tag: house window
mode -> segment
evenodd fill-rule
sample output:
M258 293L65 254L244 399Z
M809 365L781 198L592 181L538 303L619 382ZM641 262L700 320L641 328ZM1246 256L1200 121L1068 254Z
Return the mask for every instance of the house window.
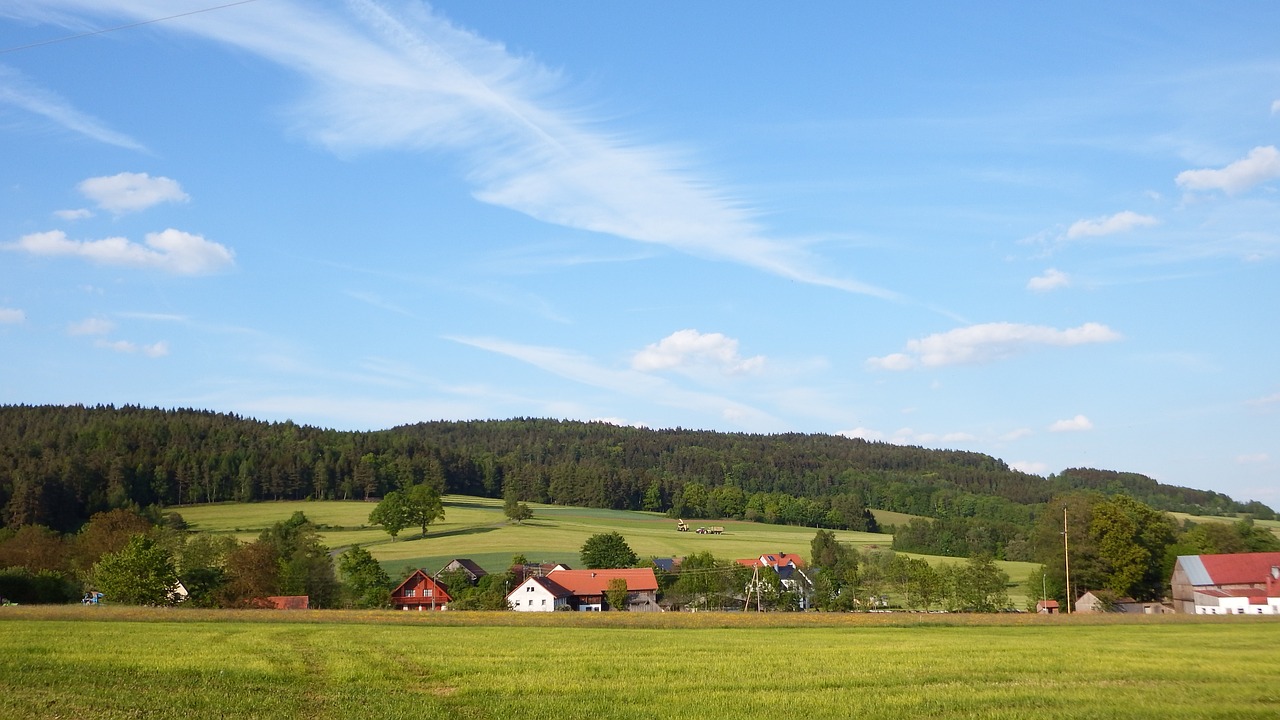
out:
M415 595L415 590L411 588L404 590L404 596L407 597L414 597Z
M423 595L423 597L432 597L433 595L433 590L429 589L425 589Z
M546 599L544 597L541 602L541 603L544 607L546 603Z
M533 586L527 586L526 588L526 592L533 592L534 589Z

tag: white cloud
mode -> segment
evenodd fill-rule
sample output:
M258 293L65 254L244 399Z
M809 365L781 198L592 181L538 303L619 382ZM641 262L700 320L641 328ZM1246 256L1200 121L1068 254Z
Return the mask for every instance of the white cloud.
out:
M1034 434L1032 430L1028 428L1019 428L1004 434L999 439L1005 442L1011 442Z
M145 245L134 243L125 238L117 237L88 241L69 240L63 231L52 231L27 235L14 243L3 245L5 249L25 252L33 255L56 257L66 256L82 258L98 264L117 265L156 269L179 275L196 275L214 273L234 266L234 252L221 244L209 241L200 236L172 229L147 234Z
M1210 190L1219 189L1231 194L1246 190L1255 185L1280 176L1280 153L1275 146L1260 146L1252 149L1246 157L1232 163L1221 169L1202 169L1182 171L1176 178L1176 184L1188 190Z
M662 377L634 370L618 370L602 367L592 359L574 352L556 348L525 345L489 338L446 337L456 342L516 359L566 379L576 382L663 405L682 408L732 421L738 426L755 431L775 431L784 425L767 412L726 397L680 388Z
M1143 215L1130 211L1123 211L1113 215L1101 217L1089 220L1078 220L1067 229L1067 237L1073 239L1083 237L1090 237L1103 236L1128 231L1136 228L1156 225L1160 222L1155 217Z
M618 131L607 132L559 99L566 84L555 71L451 23L424 4L398 5L396 13L371 0L351 0L338 6L279 1L255 6L253 13L209 13L198 22L155 26L161 30L194 33L251 52L299 73L311 81L311 90L296 107L295 127L314 140L339 152L401 148L451 152L461 158L477 200L519 211L544 222L661 245L704 258L737 262L792 280L885 298L898 298L895 293L856 280L828 275L824 266L799 243L770 237L752 209L697 170L688 155L665 147L624 141ZM101 15L106 12L144 21L171 12L169 0L48 0L41 5Z
M1270 461L1270 457L1268 453L1262 452L1264 453L1247 454L1236 456L1236 462L1243 465L1260 464L1265 464Z
M105 335L111 332L115 328L115 324L108 320L100 318L89 318L82 321L70 324L68 328L68 334L75 336L92 335Z
M164 202L185 202L190 199L178 182L166 177L152 177L146 173L135 173L123 172L116 175L88 178L77 185L81 193L105 210L118 214L140 211Z
M885 437L883 432L862 427L858 427L850 430L841 430L834 434L853 439L861 439L876 442L883 441Z
M1041 275L1030 279L1027 284L1027 289L1037 292L1045 292L1070 285L1070 279L1067 274L1052 268L1049 268Z
M100 142L132 150L145 151L145 147L131 137L108 128L98 120L79 111L57 94L36 86L17 70L0 64L0 104L12 105L56 123L66 129Z
M988 323L970 326L909 341L906 352L868 359L867 363L870 368L890 370L905 370L919 366L934 367L962 364L980 364L1009 358L1038 346L1068 346L1117 341L1123 336L1102 324L1088 323L1076 328L1060 330L1051 327L1009 323Z
M1085 415L1076 415L1075 417L1057 421L1052 424L1048 428L1050 432L1066 432L1085 431L1093 429L1093 424Z
M93 213L89 209L83 208L78 209L57 210L53 214L60 219L67 221L73 221L92 217Z
M1022 461L1016 461L1008 464L1010 468L1017 471L1029 474L1044 476L1048 471L1048 465L1042 462Z
M0 307L0 324L20 324L26 321L26 312L20 309Z
M149 357L156 358L165 356L169 354L169 348L167 342L161 341L153 344L140 346L135 343L124 340L111 341L107 340L100 340L95 342L95 347L107 349L124 354L135 354L140 352Z
M1271 105L1271 114L1280 114L1280 99L1274 101Z
M644 372L659 370L679 370L694 367L711 368L725 374L738 374L757 371L764 365L764 358L759 356L743 359L738 354L738 341L719 333L704 334L694 329L679 330L636 353L632 360L632 368Z
M1276 393L1271 395L1250 400L1246 404L1256 407L1265 408L1273 406L1280 405L1280 393Z

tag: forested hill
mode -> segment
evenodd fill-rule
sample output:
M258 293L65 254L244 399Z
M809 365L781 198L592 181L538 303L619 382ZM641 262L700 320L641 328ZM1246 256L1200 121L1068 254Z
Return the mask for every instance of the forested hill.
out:
M95 511L120 506L279 499L376 497L398 487L428 481L447 492L496 497L509 493L525 500L600 507L670 511L686 517L736 517L832 527L866 528L866 507L937 517L976 517L1022 523L1055 494L1079 489L1128 494L1156 508L1203 514L1250 512L1263 519L1275 515L1260 503L1241 504L1220 493L1163 485L1141 475L1100 470L1069 470L1047 479L1014 471L1001 460L978 453L924 449L825 435L751 435L677 429L655 430L596 423L531 419L466 422L431 422L373 432L344 432L286 423L269 423L208 411L124 407L0 406L0 520L4 525L39 524L72 531Z

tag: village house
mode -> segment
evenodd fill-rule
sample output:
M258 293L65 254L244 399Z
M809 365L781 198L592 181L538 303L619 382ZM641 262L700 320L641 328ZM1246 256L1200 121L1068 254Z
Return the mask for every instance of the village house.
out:
M1280 552L1178 556L1171 580L1171 587L1175 610L1180 613L1197 614L1280 614Z
M407 610L444 610L451 599L444 585L420 569L415 571L391 592L391 601L393 608Z
M435 576L437 578L442 574L454 572L462 572L468 577L471 585L475 586L481 578L489 575L486 571L470 559L462 558L452 560L437 572Z
M572 592L545 576L530 575L507 595L507 601L512 610L520 612L551 612L571 607Z
M544 576L529 576L507 596L508 604L516 611L552 611L564 606L580 611L597 611L613 609L624 609L637 612L660 611L657 602L658 583L652 568L585 570L554 569ZM627 608L609 608L606 592L610 581L619 577L627 582Z
M514 583L519 584L529 577L538 576L545 576L554 571L559 570L569 570L570 566L560 563L527 563L512 565L510 571L514 578Z
M801 609L808 609L808 591L812 586L812 582L802 568L805 564L803 558L798 555L783 552L763 554L755 558L739 559L734 562L747 567L769 568L777 574L782 585L786 590L799 593L801 597L800 605Z

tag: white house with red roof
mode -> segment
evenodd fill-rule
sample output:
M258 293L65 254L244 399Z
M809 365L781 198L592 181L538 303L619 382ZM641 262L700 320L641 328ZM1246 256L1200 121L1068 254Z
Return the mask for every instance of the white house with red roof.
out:
M1171 580L1171 587L1175 610L1180 613L1197 614L1280 614L1280 552L1178 556Z
M512 610L520 612L552 612L569 607L572 596L571 592L548 577L533 575L528 577L507 595L507 601Z
M660 611L657 602L658 583L652 568L585 570L556 569L541 577L531 576L517 586L507 597L509 605L516 611L551 611L566 606L579 611L598 611L617 608L609 608L606 592L610 581L621 577L627 584L628 597L626 611Z

